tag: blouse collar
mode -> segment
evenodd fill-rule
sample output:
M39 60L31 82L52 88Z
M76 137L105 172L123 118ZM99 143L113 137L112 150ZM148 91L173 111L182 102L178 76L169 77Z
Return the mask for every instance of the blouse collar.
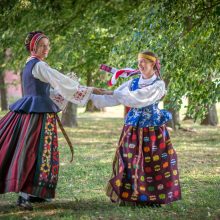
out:
M26 61L26 63L33 59L37 58L38 59L41 61L43 61L41 58L35 55L32 55L28 57Z
M141 75L138 83L139 85L139 86L143 87L149 85L153 83L157 78L156 74L154 74L151 78L145 79L144 80L142 73Z

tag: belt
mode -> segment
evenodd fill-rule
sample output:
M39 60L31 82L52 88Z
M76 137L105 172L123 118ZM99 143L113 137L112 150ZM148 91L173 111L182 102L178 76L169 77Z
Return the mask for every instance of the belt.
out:
M71 153L71 158L70 162L72 162L73 161L74 149L72 144L64 128L58 115L56 113L56 118L59 126L63 134L63 135L67 142L69 146Z

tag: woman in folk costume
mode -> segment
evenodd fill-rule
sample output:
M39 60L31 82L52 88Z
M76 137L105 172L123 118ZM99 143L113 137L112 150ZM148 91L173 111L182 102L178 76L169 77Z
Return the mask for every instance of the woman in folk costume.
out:
M159 61L153 53L146 51L138 54L138 65L141 75L137 78L128 81L123 84L113 92L111 91L104 93L107 95L92 95L91 98L96 107L101 108L107 106L112 106L122 104L131 108L125 118L125 122L116 152L113 164L113 173L107 188L107 194L113 202L140 204L154 206L160 206L160 204L165 204L181 199L181 194L177 164L177 156L171 142L170 137L165 124L172 118L171 114L164 110L159 110L158 105L159 101L163 98L166 92L164 82L160 77L160 68Z
M56 103L65 99L76 104L86 104L92 92L99 94L100 90L95 88L81 86L78 81L72 79L51 68L44 60L48 55L50 48L48 37L41 32L30 32L26 38L25 45L30 54L23 71L22 78L22 84L24 95L25 96L10 106L10 112L3 117L0 121L0 193L13 192L21 192L17 204L26 209L33 210L30 201L51 199L55 197L55 191L58 179L59 163L59 157L56 122L60 123L57 113L60 109L50 98L50 88L59 96L54 96Z

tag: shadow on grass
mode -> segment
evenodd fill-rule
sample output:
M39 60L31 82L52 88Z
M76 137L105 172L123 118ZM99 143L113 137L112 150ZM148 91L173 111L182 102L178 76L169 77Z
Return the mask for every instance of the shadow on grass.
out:
M28 220L29 218L33 219L48 218L54 216L59 216L61 217L66 215L69 216L73 215L76 216L81 216L85 215L86 216L91 215L89 214L95 215L98 213L103 213L103 211L106 211L111 213L115 211L114 210L118 208L118 204L114 204L107 200L106 201L98 200L88 200L67 200L63 199L65 200L56 200L52 202L48 203L37 203L33 204L34 210L32 211L25 211L18 207L17 207L15 203L14 204L5 202L0 202L0 219L15 219L22 218L23 220L24 216L26 216Z

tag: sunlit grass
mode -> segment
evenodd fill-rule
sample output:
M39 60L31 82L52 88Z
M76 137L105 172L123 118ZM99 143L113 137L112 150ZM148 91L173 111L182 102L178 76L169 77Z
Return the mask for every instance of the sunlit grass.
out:
M114 220L119 219L183 219L216 219L220 218L220 127L205 127L195 124L190 121L183 122L183 127L193 128L193 132L185 132L183 131L171 132L171 137L175 148L178 154L180 177L183 197L182 200L158 209L133 207L121 207L111 203L105 193L105 187L111 173L112 161L123 124L123 112L121 107L117 107L106 110L108 112L90 113L83 114L84 109L79 109L79 128L66 129L74 144L75 152L74 163L69 163L70 157L70 152L65 140L59 131L60 167L60 172L56 198L52 203L44 204L35 204L33 212L22 212L14 205L18 195L11 193L0 196L0 219L75 219L79 220L108 219Z

